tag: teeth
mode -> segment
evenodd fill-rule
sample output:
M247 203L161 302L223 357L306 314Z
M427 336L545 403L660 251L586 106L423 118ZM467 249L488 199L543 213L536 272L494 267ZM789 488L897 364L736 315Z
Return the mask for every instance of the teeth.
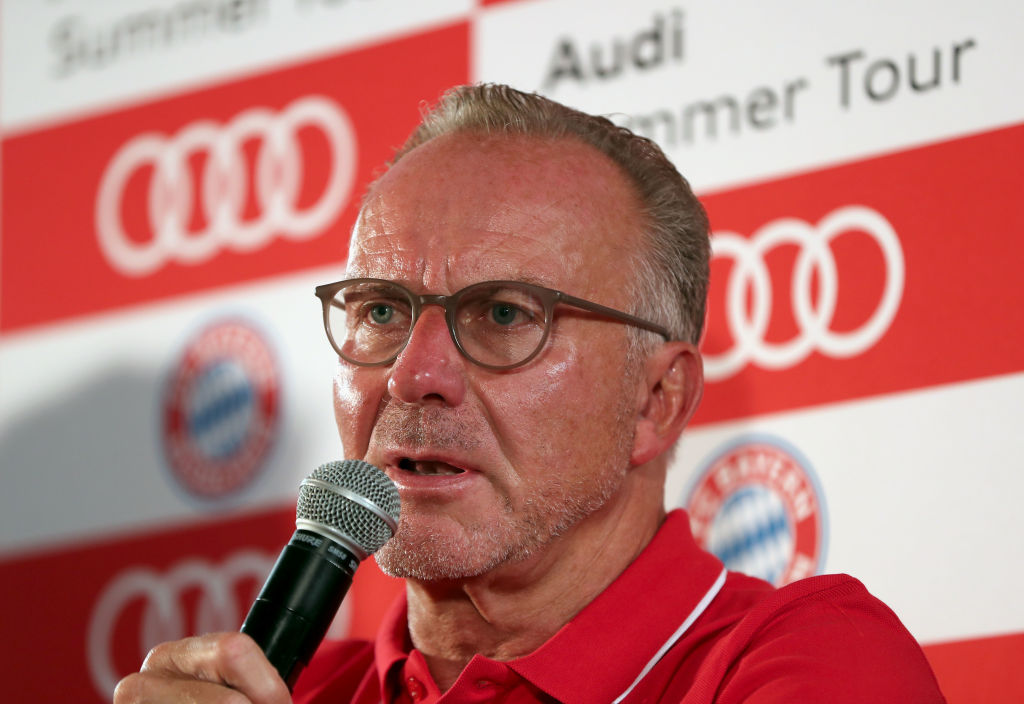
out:
M415 461L405 458L399 462L398 466L402 469L424 475L453 475L462 473L462 470L442 462L430 461Z

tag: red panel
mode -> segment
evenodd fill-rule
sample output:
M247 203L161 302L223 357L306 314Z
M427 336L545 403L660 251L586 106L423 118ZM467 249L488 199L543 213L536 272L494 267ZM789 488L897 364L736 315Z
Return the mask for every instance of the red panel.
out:
M226 521L117 539L109 542L47 552L0 564L0 596L11 606L4 617L5 652L0 669L4 680L22 696L7 694L11 701L110 701L97 690L104 670L120 676L138 668L146 651L145 622L157 634L189 635L203 623L199 613L205 599L215 592L209 585L226 586L232 598L221 615L225 625L239 626L266 574L256 575L250 570L239 569L233 578L225 565L247 552L259 553L264 564L272 563L294 530L294 508L289 508ZM160 595L169 596L168 604L180 613L158 609ZM59 663L60 678L51 676L54 663ZM148 578L153 581L148 595L142 588ZM206 586L197 573L208 570ZM187 578L188 566L202 565ZM96 646L90 652L90 633Z
M377 566L376 562L372 559L364 562L357 571L351 588L346 598L351 605L347 633L352 638L374 639L381 620L385 613L404 586L405 581L384 575Z
M468 78L468 25L459 25L40 131L5 140L0 285L0 329L7 331L343 260L363 187L418 121L417 104ZM166 249L153 249L159 232L168 237ZM294 193L288 195L289 168L294 168ZM319 219L298 217L323 206ZM149 253L133 262L123 252ZM257 177L260 156L266 157L262 177Z
M149 647L161 641L209 631L238 629L272 565L294 530L293 506L253 515L37 554L0 564L0 600L9 605L4 617L4 644L0 673L7 686L6 702L109 702L110 682L138 668ZM347 598L350 613L349 632L369 637L402 584L381 574L372 559L360 566ZM59 664L60 677L52 677L54 664Z
M961 641L925 646L924 651L935 672L948 704L1018 704L1024 700L1024 632L1005 636Z
M1024 230L1024 211L1020 207L1020 185L1024 180L1024 125L1010 128L704 197L720 250L730 250L713 260L708 329L703 349L708 363L708 386L696 422L710 422L990 376L1024 369L1024 347L1020 343L1024 290L1019 281L1024 249L1018 234ZM749 353L736 355L734 369L715 373L711 362L728 358L737 348L735 330L750 335ZM756 307L770 289L772 312L757 323ZM892 315L887 316L882 303L888 286L894 286ZM799 258L811 253L803 285L797 273ZM822 304L833 283L834 315L828 316ZM884 258L885 242L893 243L902 263ZM746 276L741 276L737 257L752 253ZM794 291L808 304L802 318L792 302ZM735 284L736 311L728 312L729 286Z

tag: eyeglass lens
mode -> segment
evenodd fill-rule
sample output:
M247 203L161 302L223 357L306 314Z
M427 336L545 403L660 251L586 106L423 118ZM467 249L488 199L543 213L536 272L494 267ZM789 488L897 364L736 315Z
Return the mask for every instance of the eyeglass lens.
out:
M498 367L517 364L528 358L543 344L547 322L544 301L528 288L500 284L484 283L468 287L449 299L449 307L454 307L452 326L459 345L470 358L481 364ZM343 357L358 364L381 363L396 356L405 345L411 332L416 303L410 293L401 287L381 282L353 282L337 291L329 308L328 322L332 336Z

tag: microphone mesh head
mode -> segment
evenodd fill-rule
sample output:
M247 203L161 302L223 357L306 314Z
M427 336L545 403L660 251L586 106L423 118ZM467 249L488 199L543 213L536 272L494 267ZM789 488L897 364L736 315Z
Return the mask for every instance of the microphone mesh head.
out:
M393 482L378 468L362 460L346 460L326 463L313 472L307 479L323 481L339 490L304 483L300 486L297 507L297 519L304 519L336 530L348 537L368 554L376 551L393 536L393 532L387 521L379 514L387 514L397 523L400 508L398 491ZM376 511L344 495L346 491L359 496L376 507Z

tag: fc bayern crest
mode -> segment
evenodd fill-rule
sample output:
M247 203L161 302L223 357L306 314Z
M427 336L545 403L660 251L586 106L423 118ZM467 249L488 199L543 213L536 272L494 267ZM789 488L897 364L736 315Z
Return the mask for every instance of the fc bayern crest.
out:
M274 357L262 334L245 320L229 319L210 324L188 342L168 382L163 409L163 431L167 458L174 476L189 493L205 498L220 498L246 487L260 472L276 437L280 412L280 378Z
M826 536L824 500L810 465L795 449L777 439L758 436L743 438L714 455L699 473L685 501L694 537L699 545L719 557L728 569L759 577L779 586L816 574L824 563Z

